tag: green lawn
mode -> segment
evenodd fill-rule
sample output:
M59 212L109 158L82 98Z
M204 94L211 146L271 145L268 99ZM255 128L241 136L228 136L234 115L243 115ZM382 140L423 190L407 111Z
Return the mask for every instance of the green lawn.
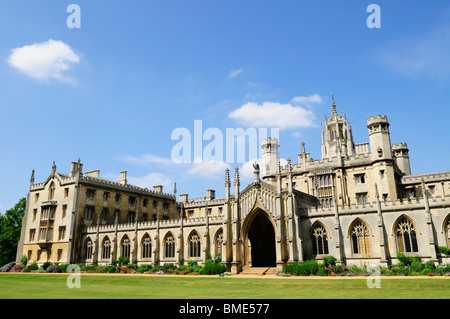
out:
M0 274L0 298L29 299L64 298L64 299L89 298L111 299L116 298L124 299L129 298L137 299L141 298L164 299L176 298L187 299L205 298L222 299L232 298L257 299L328 298L367 299L395 298L399 299L450 298L450 278L408 278L404 279L381 277L381 288L368 289L365 278L345 279L334 278L330 279L278 278L258 278L224 277L213 276L208 278L191 276L176 276L170 277L119 275L110 276L94 275L81 275L81 288L69 289L66 284L69 274Z

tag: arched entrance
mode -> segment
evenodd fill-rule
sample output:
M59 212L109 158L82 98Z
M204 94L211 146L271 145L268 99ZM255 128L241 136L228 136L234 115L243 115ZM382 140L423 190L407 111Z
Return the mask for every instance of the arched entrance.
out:
M269 217L265 212L258 210L250 216L244 229L245 233L244 240L245 244L244 251L244 265L249 266L251 257L251 267L276 267L276 255L275 236L275 232L273 223ZM251 247L249 250L249 243Z

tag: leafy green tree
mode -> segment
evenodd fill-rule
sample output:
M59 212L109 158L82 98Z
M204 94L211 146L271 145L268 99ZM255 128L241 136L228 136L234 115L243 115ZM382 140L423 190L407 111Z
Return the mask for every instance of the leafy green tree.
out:
M0 266L5 264L9 262L15 261L18 242L20 240L22 221L25 211L26 203L26 199L22 198L14 207L6 211L4 215L0 215Z

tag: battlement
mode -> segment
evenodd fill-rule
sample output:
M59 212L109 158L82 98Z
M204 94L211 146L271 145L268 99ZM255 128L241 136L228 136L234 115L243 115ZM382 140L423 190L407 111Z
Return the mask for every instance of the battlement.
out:
M408 143L396 143L392 144L392 149L395 150L404 149L408 149L407 144Z
M266 137L268 138L263 138L262 140L262 144L278 144L278 139L276 138L270 137Z
M375 124L378 123L388 123L388 119L386 115L375 115L377 116L372 116L368 118L367 123L369 125Z
M382 213L389 212L413 210L423 210L425 207L425 198L419 197L420 198L404 199L399 199L392 201L381 201L381 209ZM338 215L344 215L362 214L371 213L377 213L378 209L378 205L376 201L368 202L364 204L360 204L354 203L350 205L338 206ZM302 215L305 217L326 216L334 216L336 207L332 206L325 207L321 206L312 207L304 207ZM442 196L434 196L428 198L430 208L432 209L442 207L447 207L450 203L450 196L440 197Z

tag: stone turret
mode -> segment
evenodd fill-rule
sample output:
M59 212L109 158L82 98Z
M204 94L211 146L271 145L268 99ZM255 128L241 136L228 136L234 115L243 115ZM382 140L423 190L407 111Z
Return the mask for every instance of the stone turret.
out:
M391 159L393 158L392 154L390 138L389 126L390 126L388 121L387 116L383 115L371 116L367 121L367 125L369 132L369 137L372 161Z
M262 176L271 175L276 174L279 160L279 148L278 139L269 137L262 140L262 163L261 161Z
M398 143L392 145L392 149L395 160L397 165L402 172L406 175L411 175L410 161L409 156L409 150L406 143Z

